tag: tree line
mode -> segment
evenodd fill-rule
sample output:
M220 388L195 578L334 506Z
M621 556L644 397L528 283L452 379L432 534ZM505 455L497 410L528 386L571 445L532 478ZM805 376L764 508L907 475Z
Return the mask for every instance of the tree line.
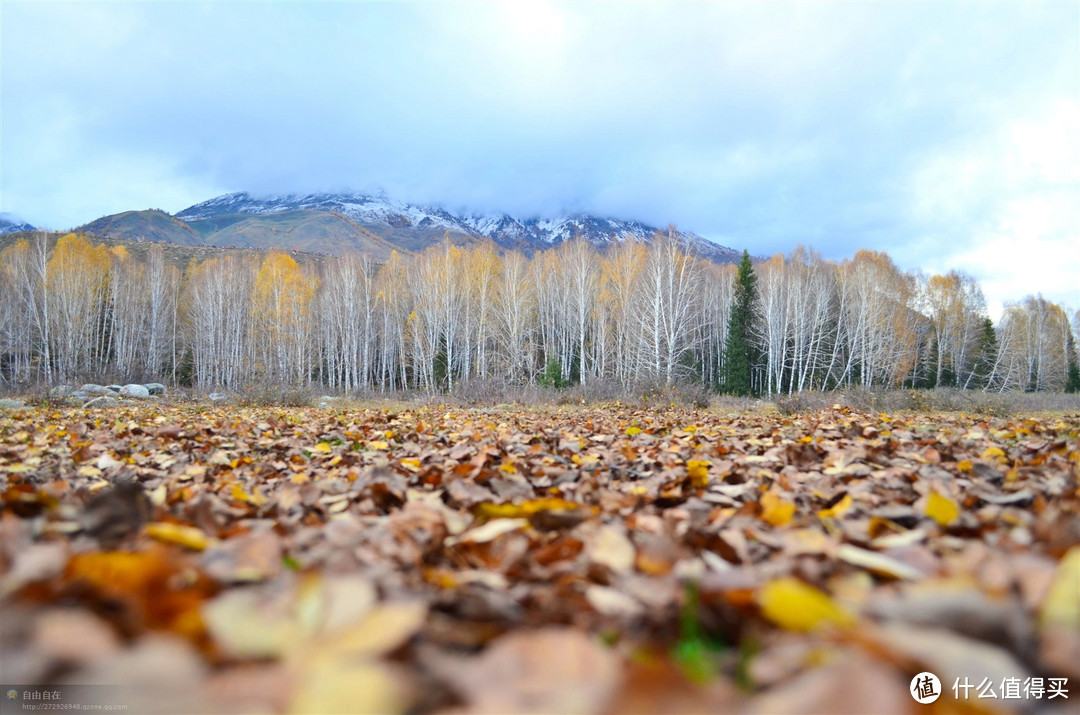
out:
M320 264L300 264L282 251L259 257L231 254L189 264L183 271L167 263L162 246L151 247L144 261L76 234L63 235L50 251L45 235L13 244L0 253L0 380L12 386L86 379L164 380L205 389L267 384L325 388L346 393L407 390L450 391L477 380L509 385L619 382L624 388L692 381L732 394L776 395L849 386L1059 391L1080 389L1076 345L1080 315L1038 296L1007 306L997 326L990 321L978 282L960 273L926 276L900 271L886 253L865 250L837 263L803 246L755 264L746 252L738 266L720 265L692 256L670 231L647 242L628 240L601 252L584 240L571 240L530 257L514 251L500 253L491 241L459 247L447 240L420 253L378 263L366 255L342 255Z

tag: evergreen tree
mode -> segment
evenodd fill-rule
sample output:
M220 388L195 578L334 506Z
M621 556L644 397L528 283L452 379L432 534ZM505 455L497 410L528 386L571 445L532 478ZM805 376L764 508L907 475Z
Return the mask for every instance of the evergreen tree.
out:
M972 377L972 387L979 388L984 388L988 387L989 380L997 357L998 349L997 335L991 319L987 316L983 322L982 334L979 339L979 350Z
M727 340L724 349L724 369L723 390L729 394L747 396L753 392L752 376L753 356L750 334L753 304L755 295L756 278L748 250L744 250L738 266L733 304L729 319Z
M1072 335L1068 335L1067 350L1067 355L1068 365L1065 392L1070 393L1076 393L1080 392L1080 362L1080 357L1078 357L1075 343Z

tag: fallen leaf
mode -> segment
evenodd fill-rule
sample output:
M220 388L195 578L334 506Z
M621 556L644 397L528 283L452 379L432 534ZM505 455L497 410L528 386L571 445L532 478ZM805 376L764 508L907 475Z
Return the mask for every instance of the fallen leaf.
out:
M686 464L687 473L690 478L693 485L698 488L707 488L709 481L708 474L710 463L702 460L689 460Z
M621 530L609 525L605 525L600 528L591 541L587 550L589 558L594 562L606 566L615 572L627 572L633 568L636 554L635 548L629 538Z
M1064 628L1080 630L1080 546L1075 546L1066 553L1059 563L1053 581L1040 610L1040 623L1045 628Z
M820 510L817 515L821 518L837 518L850 509L853 504L852 498L849 494L845 494L836 504L828 508Z
M757 599L763 615L768 619L785 630L796 631L811 631L827 625L846 627L853 625L855 621L854 616L833 602L828 595L794 578L788 577L768 582L760 588Z
M923 573L915 568L895 559L879 553L859 548L849 544L842 544L836 548L836 555L839 560L863 568L876 574L896 579L903 579L914 580L922 577Z
M474 712L507 713L539 713L602 712L621 684L618 658L594 638L573 629L552 627L538 630L515 632L498 638L479 656L468 658L446 656L432 658L432 665L444 683L464 697L467 708Z
M760 502L761 510L760 518L764 521L772 525L777 527L786 525L791 521L796 509L795 504L784 500L772 491L769 491L762 495Z
M931 490L928 494L925 510L926 515L943 527L950 525L959 517L959 510L956 504L950 499L940 494L935 490Z
M156 522L146 525L145 530L148 537L160 542L178 545L194 551L203 551L213 542L204 532L195 527L163 522Z
M371 657L380 656L391 652L403 645L419 631L427 615L427 607L421 602L408 602L404 603L390 603L376 606L360 621L337 634L328 634L328 639L333 639L332 649L343 658Z
M450 537L445 540L448 546L460 543L485 543L491 541L505 534L521 529L529 523L527 519L517 518L501 518L492 520L472 529L466 531L455 537Z

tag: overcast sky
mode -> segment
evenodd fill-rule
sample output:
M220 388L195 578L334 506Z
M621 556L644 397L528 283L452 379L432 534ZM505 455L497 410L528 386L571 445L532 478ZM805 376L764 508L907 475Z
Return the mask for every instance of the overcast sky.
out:
M61 230L117 211L154 207L173 212L221 193L383 189L393 197L472 211L504 211L520 217L584 211L677 226L762 256L807 242L829 257L842 258L863 247L887 250L905 269L962 269L981 279L994 315L1003 303L1035 292L1080 306L1080 2L730 3L166 3L48 4L2 1L0 208L38 225Z

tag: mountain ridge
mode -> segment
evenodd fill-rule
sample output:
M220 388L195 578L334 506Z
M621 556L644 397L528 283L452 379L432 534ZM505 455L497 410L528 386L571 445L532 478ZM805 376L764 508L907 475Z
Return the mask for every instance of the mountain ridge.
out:
M409 203L392 199L383 194L367 194L351 192L324 192L256 197L247 192L233 192L191 206L174 215L196 227L197 222L224 215L273 214L286 211L309 210L338 213L358 225L409 250L419 250L438 241L448 231L452 237L469 240L489 238L505 249L540 250L579 236L599 246L630 239L648 241L660 229L639 221L604 217L580 213L551 218L516 218L506 214L454 214L439 206ZM741 253L690 232L676 230L676 236L696 253L718 262L736 262Z
M0 213L0 235L25 231L31 231L36 230L34 226L26 222L14 214L8 213Z
M462 245L490 239L503 250L519 250L529 255L579 236L600 248L627 240L650 241L660 229L639 221L603 217L582 213L549 218L516 218L507 214L453 213L439 206L407 203L386 196L351 192L294 194L256 197L246 192L233 192L195 204L171 215L159 209L123 212L101 217L76 229L101 237L192 246L279 249L330 254L364 252L384 261L393 251L418 252L441 241L445 236ZM718 263L737 263L741 253L690 232L675 230L674 235L690 252Z

